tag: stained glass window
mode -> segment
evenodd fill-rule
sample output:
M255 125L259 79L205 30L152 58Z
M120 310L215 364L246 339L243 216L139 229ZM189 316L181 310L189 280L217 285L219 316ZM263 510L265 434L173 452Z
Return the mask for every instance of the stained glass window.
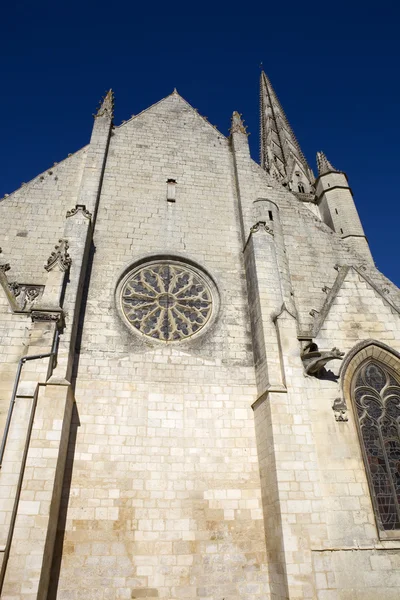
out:
M141 333L152 338L167 342L178 341L193 335L202 329L209 320L212 312L212 294L208 284L201 274L189 266L172 262L161 262L146 265L136 270L127 278L122 287L121 294L121 301L123 313L130 324Z
M363 445L363 451L377 519L381 528L385 530L391 530L400 529L400 385L397 379L383 364L372 361L363 364L355 376L354 397L360 435Z

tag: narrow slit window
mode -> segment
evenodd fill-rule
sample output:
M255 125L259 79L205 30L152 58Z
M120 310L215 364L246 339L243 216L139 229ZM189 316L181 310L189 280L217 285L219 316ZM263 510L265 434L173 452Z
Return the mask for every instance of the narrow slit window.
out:
M268 211L269 216L269 220L272 221L273 221L273 214L271 210Z
M172 203L176 202L176 180L171 178L167 180L167 201Z

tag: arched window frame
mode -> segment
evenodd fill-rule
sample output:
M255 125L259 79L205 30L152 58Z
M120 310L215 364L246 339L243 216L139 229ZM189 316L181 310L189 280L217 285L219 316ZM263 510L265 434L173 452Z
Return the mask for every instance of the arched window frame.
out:
M354 389L359 371L370 362L376 362L392 375L400 385L400 354L385 344L374 340L366 340L356 345L352 351L348 353L343 362L340 373L343 392L348 405L351 409L356 427L358 440L364 464L364 468L369 487L371 500L374 512L378 532L381 539L400 539L400 528L390 530L383 527L372 481L363 438L360 427L359 418L354 397Z

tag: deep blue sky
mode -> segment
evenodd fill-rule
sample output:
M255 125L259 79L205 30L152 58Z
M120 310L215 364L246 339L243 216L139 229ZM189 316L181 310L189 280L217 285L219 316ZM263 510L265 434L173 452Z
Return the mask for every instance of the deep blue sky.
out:
M293 3L251 3L236 5L232 3L142 3L118 1L114 2L19 2L2 6L1 38L2 42L0 112L2 119L0 198L88 142L92 125L92 115L105 91L112 86L116 96L116 125L170 93L174 88L224 133L228 132L231 114L235 109L242 113L248 125L253 158L259 159L259 67L260 61L270 77L305 154L315 170L315 151L323 149L334 166L347 172L377 266L400 286L398 250L400 210L398 186L400 125L398 107L400 90L399 71L399 6L389 9L383 1L371 8L365 3L348 1Z

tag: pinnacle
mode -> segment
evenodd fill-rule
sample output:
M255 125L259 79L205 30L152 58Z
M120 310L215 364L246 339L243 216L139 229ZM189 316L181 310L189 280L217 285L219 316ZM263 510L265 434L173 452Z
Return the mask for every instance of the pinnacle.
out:
M96 114L95 113L95 118L106 116L113 120L114 112L114 94L111 88L106 94L102 100Z
M335 169L327 158L323 151L317 153L317 160L318 174L321 175L330 172L337 172L337 169Z
M247 135L247 126L245 126L242 117L242 115L236 111L235 110L232 116L231 125L231 126L230 130L231 134L241 132L239 133L243 133Z

